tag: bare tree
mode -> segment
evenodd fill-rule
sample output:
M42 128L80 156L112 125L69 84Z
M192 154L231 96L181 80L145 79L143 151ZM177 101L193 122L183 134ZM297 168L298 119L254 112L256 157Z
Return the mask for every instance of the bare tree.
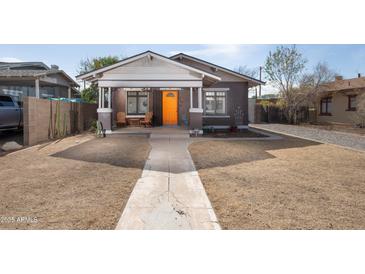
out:
M335 72L328 67L327 63L323 62L319 62L314 68L312 72L306 73L301 77L300 82L300 87L305 94L308 103L315 107L317 101L320 94L323 90L323 84L333 81L335 77Z
M296 114L298 106L303 99L303 94L298 87L300 77L306 63L306 59L302 55L295 46L288 47L282 46L278 46L274 52L270 52L266 60L264 70L266 73L267 78L272 84L278 88L281 96L284 101L284 105L289 123L296 123Z

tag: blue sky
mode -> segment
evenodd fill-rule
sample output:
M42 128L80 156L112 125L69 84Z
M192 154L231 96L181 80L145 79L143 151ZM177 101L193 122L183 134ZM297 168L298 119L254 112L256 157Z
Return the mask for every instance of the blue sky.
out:
M111 55L116 55L126 57L134 55L147 50L151 50L164 55L169 56L179 52L183 52L222 66L233 69L241 65L245 65L250 68L257 68L265 63L265 59L270 50L274 50L277 45L187 45L189 44L175 45L166 44L164 45L0 45L0 61L41 61L46 63L47 65L56 64L67 73L74 78L77 74L77 70L80 60L84 58ZM357 73L361 73L365 76L365 45L297 45L298 49L302 52L303 56L308 60L307 69L311 69L318 61L325 61L337 73L347 78L356 77ZM271 88L267 87L266 92L270 92Z

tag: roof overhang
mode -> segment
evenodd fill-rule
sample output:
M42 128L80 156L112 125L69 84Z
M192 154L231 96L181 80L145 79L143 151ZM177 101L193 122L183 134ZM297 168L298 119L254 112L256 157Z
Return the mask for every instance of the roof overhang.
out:
M206 61L200 59L183 53L179 53L170 57L170 59L175 60L182 58L185 58L195 62L209 66L217 71L220 70L232 75L233 75L245 80L250 83L250 87L256 86L259 85L263 85L266 83L263 81L261 81L252 77L242 74L226 68L220 66Z
M38 74L34 75L37 77L47 76L49 75L56 74L60 74L65 78L67 79L71 86L75 87L79 87L79 84L76 82L67 74L62 70L53 70L55 71L50 70L48 71L42 72Z

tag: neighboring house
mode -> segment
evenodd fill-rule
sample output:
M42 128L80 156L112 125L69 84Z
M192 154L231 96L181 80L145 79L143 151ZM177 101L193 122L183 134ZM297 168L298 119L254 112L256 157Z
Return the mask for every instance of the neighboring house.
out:
M317 121L323 123L331 123L354 124L354 116L356 111L356 107L359 95L365 92L365 77L361 77L359 74L357 78L348 79L344 79L340 76L336 77L335 81L331 82L321 85L321 94L317 104Z
M58 66L52 65L51 68L41 62L20 62L14 63L0 62L0 94L11 95L17 97L21 101L23 96L31 96L39 98L48 98L52 97L59 98L69 98L74 97L78 94L76 88L78 85L75 81L62 70L59 70Z
M181 53L169 58L153 52L148 51L120 61L121 62L77 76L77 79L97 84L99 88L99 100L98 117L106 130L112 130L116 122L117 112L125 112L128 120L132 121L144 118L147 112L153 112L153 126L160 126L164 125L187 127L191 130L198 130L201 134L203 127L228 128L233 125L244 129L248 124L248 88L262 84L263 82L245 75Z

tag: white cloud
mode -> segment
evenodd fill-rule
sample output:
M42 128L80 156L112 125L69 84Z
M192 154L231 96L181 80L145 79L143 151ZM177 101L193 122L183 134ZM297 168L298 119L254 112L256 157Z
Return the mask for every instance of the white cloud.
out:
M183 53L197 57L205 57L224 56L228 58L231 58L247 53L248 49L251 53L254 47L250 45L239 45L235 44L235 45L226 44L224 45L206 45L204 48L200 49L183 51ZM171 51L170 54L173 55L180 53L176 51Z
M0 57L0 62L23 62L23 61L17 58L13 57Z

